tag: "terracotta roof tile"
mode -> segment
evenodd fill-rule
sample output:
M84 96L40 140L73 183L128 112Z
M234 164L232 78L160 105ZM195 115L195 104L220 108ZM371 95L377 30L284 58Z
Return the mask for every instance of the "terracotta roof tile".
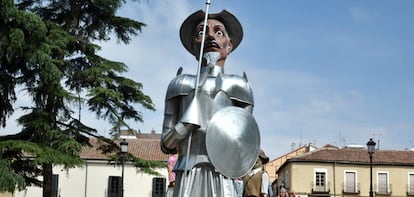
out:
M96 138L90 138L89 141L92 146L92 147L87 146L83 147L83 149L80 154L80 157L83 159L107 159L109 158L105 155L101 154L102 153L98 150L95 149L98 147L98 143Z
M137 133L136 136L137 138L144 139L157 139L159 140L161 136L161 134L153 133Z
M329 162L333 161L337 162L352 163L369 163L369 155L366 149L349 149L345 148L341 149L326 148L322 148L317 150L307 153L303 155L292 158L291 161L308 161ZM376 150L373 155L373 163L376 164L402 165L414 165L414 151L409 151L387 150Z
M160 148L160 138L144 139L139 138L137 139L125 139L128 143L128 152L136 157L141 158L146 160L161 161L168 161L168 155L163 153ZM90 143L94 146L90 147L84 147L81 153L81 158L86 159L108 159L108 155L103 155L100 150L97 150L98 145L99 146L97 138L90 138ZM115 143L119 143L119 141L115 141Z

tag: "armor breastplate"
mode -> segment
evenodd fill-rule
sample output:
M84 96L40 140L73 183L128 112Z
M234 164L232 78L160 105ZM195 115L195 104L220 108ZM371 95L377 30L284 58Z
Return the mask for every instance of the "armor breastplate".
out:
M202 88L201 92L206 91L211 95L215 96L218 92L222 91L226 93L231 100L236 101L243 103L247 105L254 105L254 100L251 86L246 79L236 75L228 75L219 73L217 76L209 76L206 81ZM179 75L170 82L167 92L166 96L166 100L179 96L186 96L192 94L193 99L196 80L196 76L192 75L184 74L183 75Z
M188 169L190 169L194 166L201 163L210 163L209 159L207 155L205 138L206 134L206 127L209 121L217 110L225 106L233 105L243 107L249 105L253 105L253 96L251 87L247 80L247 79L234 75L225 75L221 72L217 72L216 75L209 75L205 80L202 86L199 87L198 99L200 104L199 108L201 112L200 123L200 128L196 130L192 131L192 138L189 156L187 154L188 138L185 138L178 146L180 155L176 163L175 170L185 170L185 161L187 156L189 161L187 165ZM174 99L178 99L178 108L175 112L179 118L183 115L187 107L194 97L195 91L196 75L181 74L172 80L168 88L166 96L166 100Z

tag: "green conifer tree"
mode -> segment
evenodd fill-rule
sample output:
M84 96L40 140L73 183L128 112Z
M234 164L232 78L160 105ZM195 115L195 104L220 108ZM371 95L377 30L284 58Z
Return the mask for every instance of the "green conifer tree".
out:
M0 123L3 128L16 107L20 107L25 113L17 120L23 129L12 135L0 136L0 191L13 191L24 188L28 185L36 185L43 186L43 197L51 197L52 166L58 164L70 167L81 165L82 161L79 154L83 146L88 145L89 137L93 136L106 142L105 152L115 152L119 147L113 141L102 136L93 128L82 122L80 116L75 117L76 112L80 111L80 106L84 106L99 119L109 122L112 126L111 135L117 137L121 127L129 127L125 121L130 120L143 122L142 114L133 107L140 104L144 109L155 110L151 98L142 92L142 84L121 75L128 70L124 63L109 60L96 54L101 48L96 43L109 40L113 36L121 43L128 44L132 36L138 35L145 24L134 20L116 15L117 10L126 3L125 0L52 0L48 1L28 0L1 0L0 6ZM31 100L25 106L16 106L17 89ZM43 176L43 183L37 179L38 175ZM155 166L145 164L145 169Z

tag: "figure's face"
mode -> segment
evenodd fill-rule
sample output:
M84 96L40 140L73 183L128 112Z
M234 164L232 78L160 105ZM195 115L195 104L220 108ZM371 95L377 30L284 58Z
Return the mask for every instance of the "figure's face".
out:
M220 52L220 58L217 63L217 64L224 67L224 62L227 56L233 48L233 46L228 34L223 23L215 19L208 19L207 22L206 32L203 53L210 52ZM196 58L197 60L199 55L203 35L203 31L204 21L202 21L196 26L194 39L193 42L193 49L195 50Z

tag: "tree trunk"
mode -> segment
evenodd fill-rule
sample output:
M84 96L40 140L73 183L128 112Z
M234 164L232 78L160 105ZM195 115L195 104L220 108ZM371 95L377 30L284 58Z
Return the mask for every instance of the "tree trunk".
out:
M43 164L43 197L52 197L52 174L53 176L52 168L52 164Z

